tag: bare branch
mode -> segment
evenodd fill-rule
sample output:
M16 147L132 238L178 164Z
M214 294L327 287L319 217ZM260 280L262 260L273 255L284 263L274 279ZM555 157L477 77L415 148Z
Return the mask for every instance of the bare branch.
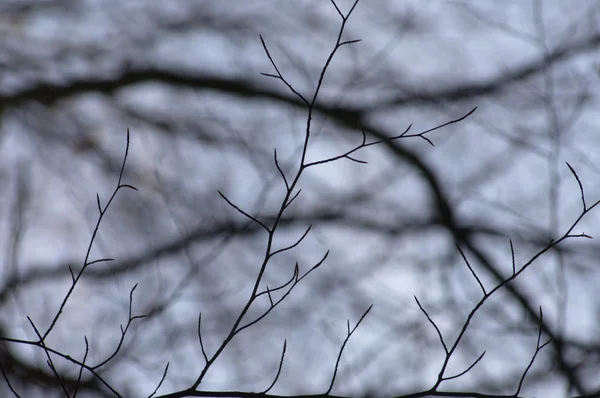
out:
M276 75L261 73L263 75L275 78L277 78L283 82L287 86L289 90L297 96L308 106L309 102L305 99L303 95L302 95L291 86L283 76L279 70L271 55L263 38L262 35L259 35L263 48L267 56L278 75Z
M474 277L477 281L482 291L485 297L487 293L482 283L474 271L464 253L461 248L457 245L456 246L460 253L464 261Z
M345 17L341 11L338 7L334 0L330 0L333 5L338 13L342 19L345 19Z
M201 322L202 312L199 312L198 323L197 331L200 345L202 353L206 363L208 363L209 360L203 343L201 328Z
M362 135L362 142L360 146L365 146L367 138L366 132L365 131L360 121L357 121L361 131Z
M50 369L61 387L66 397L70 398L71 396L68 391L65 384L63 379L58 373L58 371L55 366L50 355L51 351L47 348L45 344L44 339L32 320L28 315L27 318L31 326L35 333L38 337L39 341L39 345L43 350L46 355L47 360L47 364Z
M100 215L102 215L103 214L100 202L99 194L97 192L96 196L97 200L97 207Z
M121 336L117 345L117 346L111 355L106 358L105 360L94 366L90 367L95 370L101 368L113 359L119 352L124 342L127 333L133 321L137 319L141 319L146 317L146 315L141 315L133 316L132 312L133 294L138 285L137 282L130 291L129 298L128 320L125 329L122 325L120 326L121 332Z
M542 331L543 321L543 315L542 308L540 305L539 309L539 313L540 325L538 330L538 334L535 352L534 353L529 363L521 376L515 395L519 395L526 377L535 360L537 355L545 346L551 342L551 340L546 341L544 344L540 344L541 342Z
M289 190L289 184L285 175L278 162L276 149L274 149L274 160L276 167L281 175L284 182L287 190Z
M511 239L509 239L511 252L512 268L512 273L514 276L516 272L515 255L513 244Z
M278 370L274 379L270 386L265 390L261 394L266 394L273 388L277 381L280 375L282 368L285 356L287 343L287 340L284 340L284 343L280 360L278 368Z
M298 279L300 280L304 278L306 276L311 272L315 270L324 263L330 252L330 250L327 250L327 251L320 261L318 262L308 271L300 278Z
M250 215L236 205L231 202L222 192L218 190L218 192L223 199L232 207L238 211L240 213L256 223L262 227L268 232L270 233L271 232L269 228L263 223L254 217Z
M566 163L571 172L574 176L575 177L578 184L580 190L582 203L583 209L585 212L587 208L586 204L584 191L582 183L579 177L576 172L567 161Z
M106 262L114 261L115 260L111 258L107 258L105 259L100 259L96 260L86 263L86 266L89 266L97 263Z
M291 199L289 199L285 205L286 208L290 206L292 203L298 196L302 190L303 189L299 189L294 196L291 197Z
M363 139L361 144L346 152L340 155L304 164L304 168L312 167L318 165L333 162L345 158L361 163L367 163L365 162L350 158L350 155L363 148L380 144L404 138L419 137L425 139L430 145L434 146L433 142L428 139L425 135L428 133L435 131L451 124L459 122L471 115L477 108L477 106L466 114L457 119L444 123L419 133L411 134L407 133L411 129L412 125L411 123L401 134L368 143L366 143L366 134L363 128L359 123L363 135Z
M256 298L257 298L265 294L269 295L269 299L272 300L271 293L284 289L286 287L297 280L298 270L298 264L296 263L292 277L286 282L283 284L275 288L270 288L267 286L265 291L256 294Z
M79 370L76 384L74 393L73 398L75 398L79 389L81 383L82 375L84 368L85 363L87 359L89 352L89 343L87 337L88 336L84 336L85 347L85 351L84 356L82 362L82 366L79 367Z
M413 296L418 305L421 310L425 315L436 331L446 354L448 355L449 351L447 347L442 334L439 328L438 327L421 304L416 296Z
M364 164L369 164L367 163L369 162L360 160L350 157L352 156L347 155L347 156L344 157L346 158L357 163Z
M303 234L295 243L291 245L278 250L277 250L271 254L271 256L275 256L275 255L292 249L293 248L297 246L303 241L310 231L312 227L312 223L306 230Z
M96 262L103 261L108 261L108 259L94 261L90 263L89 259L93 245L96 239L101 223L106 212L116 196L116 195L121 187L129 187L135 189L135 188L129 185L123 185L121 184L125 167L127 161L130 141L130 134L129 129L127 129L126 144L125 152L119 174L117 185L106 205L100 210L100 214L89 242L82 268L72 281L71 285L68 291L65 295L60 305L58 310L46 331L41 338L42 341L48 336L55 326L78 282L88 266ZM97 194L97 202L99 205L99 197Z
M271 294L271 292L268 286L266 286L266 291L270 302L271 308L275 305L274 304Z
M153 392L148 396L148 398L152 398L157 392L166 378L168 370L170 364L168 361L162 376L157 386Z
M75 276L73 272L72 268L70 264L68 264L68 268L71 276L72 282L73 284L75 281Z
M357 43L363 40L359 39L354 39L356 40L351 40L345 41L340 43L340 46L351 44Z
M368 308L363 314L352 330L349 329L349 319L348 322L348 332L346 337L341 347L336 361L333 375L328 389L324 395L329 395L334 385L337 374L340 361L344 350L347 343L349 339L370 311L374 305L371 304Z
M21 398L20 396L13 387L9 380L8 376L5 371L1 361L0 362L0 372L2 373L3 377L7 384L10 390L16 398Z
M456 375L449 377L444 377L443 380L445 381L458 378L469 372L484 356L486 352L485 350L467 369L460 373Z

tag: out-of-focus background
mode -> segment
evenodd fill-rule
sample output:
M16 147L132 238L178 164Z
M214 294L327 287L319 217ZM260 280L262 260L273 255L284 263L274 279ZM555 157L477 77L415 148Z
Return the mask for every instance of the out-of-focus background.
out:
M282 170L290 177L297 171L306 127L307 107L282 82L259 73L276 73L262 47L261 34L280 72L299 93L311 99L321 71L335 43L342 21L334 6L328 1L20 1L0 3L0 336L36 340L27 316L43 331L47 328L72 282L68 267L80 270L98 215L95 193L105 205L117 184L129 127L131 140L123 181L139 190L120 190L102 222L90 259L113 258L88 267L46 343L81 361L89 340L88 364L100 363L115 351L128 316L130 290L134 287L132 315L150 314L132 323L120 351L99 373L125 396L148 396L160 380L167 362L171 364L159 395L189 387L204 365L197 334L198 313L202 312L202 335L210 355L225 337L249 295L264 254L267 235L224 202L217 189L237 205L268 223L275 215L286 189L272 158L275 147ZM331 249L324 264L300 283L273 313L235 338L212 367L201 385L202 389L256 391L266 389L276 374L284 339L288 341L285 363L273 393L306 394L326 391L347 330L371 304L375 305L346 346L333 393L340 395L398 395L429 388L435 381L445 355L437 334L413 300L416 295L450 345L483 292L455 246L459 246L488 291L512 273L511 239L517 268L551 241L563 235L582 212L582 196L567 161L582 181L588 206L600 198L600 3L592 0L360 1L346 24L343 40L363 40L339 49L329 67L314 110L308 162L338 155L361 143L360 121L370 141L398 135L410 125L415 133L461 117L477 105L477 111L465 120L426 135L436 146L415 137L367 148L354 155L367 165L344 159L307 170L300 182L302 192L284 216L274 241L278 248L294 242L311 223L312 231L300 246L272 259L260 288L276 286L291 278L296 260L303 273ZM513 394L535 350L540 320L544 330L542 341L554 340L539 353L525 380L522 395L553 398L589 394L600 391L600 294L600 247L596 240L572 238L552 249L478 311L449 365L448 376L462 372L485 350L485 357L465 376L442 383L441 389ZM9 381L22 396L64 396L38 348L2 342L0 360ZM79 397L114 396L84 371ZM599 235L599 208L585 216L572 233ZM56 358L56 365L68 386L76 382L78 368ZM250 320L269 307L266 295L249 313ZM0 380L0 396L11 396L5 378ZM353 2L337 0L338 8L346 14Z

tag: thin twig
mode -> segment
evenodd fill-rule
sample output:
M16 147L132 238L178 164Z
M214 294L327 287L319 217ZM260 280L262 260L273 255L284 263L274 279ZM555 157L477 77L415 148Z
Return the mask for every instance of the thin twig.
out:
M372 303L368 308L363 314L352 330L349 329L349 319L347 323L348 325L348 330L347 335L341 347L336 361L333 375L328 389L324 395L329 395L334 385L337 374L340 361L344 350L347 343L352 335L373 307Z
M484 296L487 294L485 288L473 269L461 248L457 245L456 246L460 253L464 261L472 274L478 283L482 291Z
M199 341L201 348L202 353L206 363L207 361L208 363L208 356L207 356L203 342L201 330L201 328L202 312L199 313L198 321L198 325L197 330Z
M277 73L277 75L262 73L261 74L265 76L272 77L280 80L297 96L307 105L309 105L309 103L304 96L294 89L292 85L288 83L288 82L283 76L279 70L271 55L263 38L262 35L259 35L263 48L267 56Z
M0 361L0 371L2 374L9 388L13 394L16 398L21 398L20 396L13 387L2 365L2 361Z
M83 366L80 366L79 369L77 380L74 392L73 398L75 398L78 392L80 385L84 368ZM85 351L82 363L84 366L89 353L89 343L87 337L88 336L84 336L85 347Z
M100 213L90 240L82 267L75 278L72 277L72 282L68 291L65 295L58 310L45 333L40 338L40 342L43 342L53 329L62 313L78 282L87 268L94 263L102 261L106 261L109 259L98 260L89 263L89 258L91 254L92 248L99 230L99 228L106 212L121 188L130 188L137 191L138 189L128 184L121 184L126 163L128 156L130 141L130 131L127 129L125 153L119 174L118 182L116 187L104 208L100 208ZM97 203L100 203L98 194L97 196ZM69 272L73 272L71 268Z
M312 223L306 230L300 238L293 244L288 246L281 249L279 249L273 252L272 255L273 256L282 252L288 251L297 246L303 241L310 231L312 227Z
M286 351L287 341L288 340L284 340L284 343L281 356L279 363L278 370L274 379L270 386L265 390L261 394L266 394L273 388L277 381L280 375L282 369Z
M230 201L222 192L218 190L219 195L232 207L238 211L240 213L253 221L262 227L268 232L270 232L270 229L263 223L259 220L249 214Z
M580 190L582 203L583 207L583 211L585 211L587 207L586 204L584 192L582 182L581 182L579 177L576 172L567 161L566 163L571 172L574 176L575 177L578 184Z
M445 381L458 378L469 372L484 356L486 352L485 350L469 367L462 372L456 375L448 377L444 377L443 380Z
M540 345L542 333L543 317L542 307L540 305L539 310L539 316L540 322L535 352L534 353L529 363L521 376L515 395L519 395L520 392L527 374L532 366L538 353L548 344L552 341L550 340L541 345Z
M424 308L421 304L416 296L413 296L418 305L421 310L425 315L436 331L446 354L449 352L447 346L445 342L442 334L440 330Z
M170 364L171 363L167 362L165 369L161 378L157 386L153 392L148 396L148 398L152 398L157 392L166 378L168 370Z

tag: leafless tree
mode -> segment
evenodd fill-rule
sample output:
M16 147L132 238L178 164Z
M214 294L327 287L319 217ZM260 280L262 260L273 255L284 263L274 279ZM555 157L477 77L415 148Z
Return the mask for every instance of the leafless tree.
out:
M0 396L178 397L199 396L256 397L260 396L521 397L599 397L600 341L598 337L598 247L591 238L597 230L598 170L594 160L598 102L598 2L579 0L576 7L537 0L486 10L484 3L325 2L106 2L100 6L83 2L27 1L2 5L0 23L1 202L0 353Z

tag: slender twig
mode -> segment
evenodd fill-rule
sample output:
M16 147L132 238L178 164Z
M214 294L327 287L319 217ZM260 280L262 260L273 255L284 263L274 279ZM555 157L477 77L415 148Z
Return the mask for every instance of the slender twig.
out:
M416 296L414 296L414 298L418 305L421 310L435 329L446 354L450 353L445 342L442 334L440 330L436 324L421 304Z
M485 288L482 283L481 281L471 266L469 262L461 248L457 245L456 246L460 253L463 259L467 266L479 285L482 291L484 296L487 294Z
M586 204L584 191L582 183L579 177L576 172L571 166L568 162L565 162L573 175L574 175L578 184L580 190L582 203L583 211L585 211L587 207Z
M301 243L308 234L312 227L312 223L306 230L300 238L293 244L277 250L272 253L272 257L273 256L282 252L288 251L297 246Z
M509 238L511 252L512 268L512 274L514 275L516 272L515 253L512 240L510 239Z
M279 363L278 369L275 377L273 381L269 387L265 390L264 389L263 394L267 394L275 385L280 375L282 369L286 351L287 344L287 340L284 340L284 343L281 356Z
M293 202L299 195L301 193L302 189L300 189L288 200L287 201L285 205L286 208L290 206ZM291 193L291 190L290 191Z
M469 367L462 372L453 376L448 377L444 377L443 381L444 380L445 381L458 378L469 372L484 356L486 352L485 350Z
M40 345L46 355L47 359L47 364L50 369L57 380L63 391L66 397L70 398L71 396L68 391L64 382L64 381L60 376L56 367L53 362L52 358L50 354L50 350L46 346L44 340L41 335L39 331L32 320L28 315L27 318L32 328L39 339Z
M257 293L256 297L258 298L259 297L266 294L269 295L269 299L272 301L271 295L272 293L283 289L295 281L297 281L298 275L298 263L296 263L292 277L286 282L283 284L275 288L270 288L266 285L266 290L261 292Z
M287 291L277 301L273 301L270 292L273 290L267 290L270 302L270 308L269 308L254 320L240 327L235 331L234 335L235 335L264 319L267 316L290 294L297 284L303 280L307 276L316 269L324 262L330 252L328 251L319 262L306 272L300 277L298 277L298 272L297 263L294 272L296 278L293 283ZM258 294L255 296L258 297Z
M537 339L536 348L532 357L529 363L521 376L515 395L518 395L520 392L527 374L532 366L538 353L547 345L552 341L550 340L546 341L545 343L540 345L541 341L542 331L543 327L543 315L542 308L540 305L539 310L539 318L540 322Z
M8 376L5 371L3 366L2 365L2 361L0 361L0 371L2 374L9 388L13 394L16 398L21 398L20 396L13 387Z
M277 157L277 151L278 150L274 149L274 161L277 169L282 177L283 180L287 189L289 190L289 184L285 175L279 164Z
M157 392L166 378L170 363L168 362L166 365L165 369L161 378L157 386L153 392L148 396L148 398L152 398Z
M99 230L100 225L107 210L113 201L116 195L121 188L129 188L137 191L137 188L128 184L121 184L125 167L128 156L130 141L130 132L127 128L127 135L125 152L120 170L119 176L116 187L104 208L100 208L100 202L98 194L97 197L97 203L99 207L99 216L90 240L82 267L75 278L72 277L72 282L70 287L63 299L58 310L45 333L40 337L41 341L45 340L55 326L78 282L87 268L93 264L102 261L110 261L109 259L97 260L90 262L89 258L91 254L92 248ZM72 273L71 267L69 266L70 272Z
M142 319L146 317L146 315L140 315L132 316L133 294L138 285L139 284L135 284L131 290L129 297L129 301L128 320L125 328L120 324L121 336L117 345L117 346L111 355L105 359L105 360L94 366L92 368L96 370L105 365L115 357L119 352L124 342L127 333L133 321L137 319Z
M263 48L267 56L277 73L277 75L262 73L261 74L268 77L272 77L280 80L297 96L307 105L309 105L309 103L304 96L294 89L292 85L285 79L279 70L271 55L263 38L262 35L259 35Z
M201 329L202 313L201 311L199 314L197 331L200 345L203 356L205 360L205 363L209 361L203 342Z
M78 392L80 385L84 368L83 366L80 366L79 369L77 380L74 392L73 398L75 398ZM82 363L84 366L89 353L89 343L87 337L88 336L84 336L85 347L85 351Z
M362 163L368 163L366 162L352 158L350 155L359 150L368 147L388 142L397 140L401 138L406 138L419 137L424 139L432 145L434 144L424 135L426 134L442 128L454 123L460 122L475 112L477 106L467 113L459 118L439 125L419 133L407 134L411 128L412 124L407 127L401 134L367 143L366 140L366 134L360 122L359 123L363 136L363 140L360 144L348 151L340 155L312 162L305 164L305 168L332 162L342 159L349 159L355 162Z
M351 40L345 41L340 43L340 46L351 44L357 43L363 40L359 39L354 39L356 40Z
M270 229L263 223L259 220L249 214L230 201L221 191L218 191L219 195L232 207L242 214L256 223L262 227L268 232L270 232Z
M334 370L329 387L326 392L325 395L329 394L333 388L337 374L340 361L344 350L347 343L352 335L370 311L374 305L371 304L363 314L352 330L350 330L349 323L349 319L347 322L347 335L339 351Z

